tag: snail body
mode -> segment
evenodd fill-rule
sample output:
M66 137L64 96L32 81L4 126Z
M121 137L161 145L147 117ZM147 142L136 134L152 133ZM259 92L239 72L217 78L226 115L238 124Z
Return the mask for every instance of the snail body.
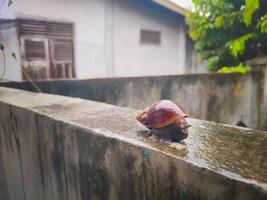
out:
M152 131L149 133L158 139L169 140L173 142L178 142L188 137L188 129L190 126L185 119L187 115L183 108L179 105L176 104L169 100L161 100L156 102L139 114L136 119Z

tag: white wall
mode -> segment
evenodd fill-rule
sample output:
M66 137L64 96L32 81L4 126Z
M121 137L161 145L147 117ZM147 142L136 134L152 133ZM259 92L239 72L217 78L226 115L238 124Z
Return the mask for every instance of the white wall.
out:
M20 17L49 20L54 21L59 21L74 22L75 36L75 50L75 65L77 78L100 77L106 77L105 60L105 46L104 44L105 40L104 33L105 7L104 0L20 0L15 2L10 8L4 7L2 11L2 17L10 19Z
M19 43L17 35L17 31L15 27L10 27L12 28L1 30L1 34L0 34L5 47L4 51L5 55L5 65L4 62L4 58L2 52L0 52L0 72L2 76L3 70L5 70L4 77L4 79L18 81L22 79L22 73L20 65L20 54ZM17 61L12 57L12 53L15 53L17 60Z
M77 78L89 78L115 76L133 76L156 75L168 75L185 73L185 59L186 55L185 46L185 35L184 22L175 15L160 7L154 7L152 3L148 3L142 0L20 0L15 2L10 8L4 7L1 11L2 17L10 19L20 18L18 17L44 20L57 21L73 22L75 31L74 35L75 67ZM140 29L157 30L161 31L161 46L144 46L140 45ZM21 79L20 71L7 74L8 78ZM17 40L13 34L6 34L6 40ZM19 50L18 41L15 41L13 48Z
M127 0L114 0L113 8L114 10L113 20L114 48L114 68L116 76L134 76L157 75L163 75L180 74L185 72L184 65L185 67L185 35L184 22L175 15L161 8L154 7L153 3L143 2L145 1ZM161 45L140 45L140 30L142 29L160 31L161 33Z

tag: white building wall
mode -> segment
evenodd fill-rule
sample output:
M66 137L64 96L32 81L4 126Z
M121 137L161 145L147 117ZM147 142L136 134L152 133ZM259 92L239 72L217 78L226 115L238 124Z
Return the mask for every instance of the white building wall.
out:
M104 34L105 26L105 7L104 0L20 0L15 2L10 8L4 7L2 11L2 16L5 18L13 19L21 17L26 18L46 20L68 22L74 22L74 37L75 69L77 78L104 77L106 76L105 60L105 38Z
M5 62L4 60L4 56L1 51L0 54L0 74L2 75L3 71L4 73L4 77L5 81L11 80L18 81L22 79L22 70L20 66L21 61L20 60L20 54L19 43L17 33L17 31L15 27L10 27L12 28L0 30L2 31L1 32L0 37L1 37L4 44ZM12 53L15 53L17 60L17 61L12 57Z
M140 76L180 74L185 72L185 61L186 57L185 44L185 23L172 13L159 6L155 7L143 0L20 0L15 2L10 8L3 7L1 11L2 17L10 19L20 18L24 18L64 22L72 22L74 25L74 55L76 78L92 78L114 76ZM161 46L144 46L140 45L140 29L161 31ZM6 40L12 41L12 48L19 53L19 44L17 38L13 33L4 35ZM21 79L21 71L17 66L17 70L9 71L5 76L14 80ZM16 31L12 29L10 31L15 33Z
M114 0L113 30L114 38L114 74L117 76L137 76L160 75L165 75L180 74L185 72L185 35L184 22L178 18L178 16L165 10L162 8L158 8L152 3L142 1L130 0ZM149 30L161 31L161 45L140 45L140 29Z

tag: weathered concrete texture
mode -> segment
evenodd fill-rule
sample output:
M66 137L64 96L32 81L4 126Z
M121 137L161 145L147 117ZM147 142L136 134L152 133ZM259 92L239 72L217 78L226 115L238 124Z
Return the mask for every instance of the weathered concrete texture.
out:
M188 119L191 124L190 135L183 144L163 144L138 135L144 128L134 119L138 111L90 101L53 95L31 93L2 87L0 93L0 199L10 200L75 199L168 199L238 199L242 200L253 199L262 200L267 198L267 165L266 161L267 147L267 135L262 132L228 126L220 124L192 119Z
M263 126L267 131L267 56L265 55L266 56L259 57L249 60L248 60L246 64L249 65L253 66L253 69L256 71L260 71L264 76L265 77L263 81L262 79L262 84L265 86L262 88L263 92L263 99L266 100L262 102L263 108L261 114L263 119L262 122Z
M234 124L240 120L244 122L247 126L255 128L267 128L263 120L265 113L262 112L264 103L263 84L264 78L263 74L259 72L255 72L247 75L233 74L196 74L173 76L147 77L139 78L94 79L86 80L38 81L38 86L45 92L99 101L137 109L141 109L150 105L155 101L159 99L170 99L183 105L189 113L190 116L195 118L231 124ZM4 86L33 90L31 84L26 82L19 83L7 83L1 84Z

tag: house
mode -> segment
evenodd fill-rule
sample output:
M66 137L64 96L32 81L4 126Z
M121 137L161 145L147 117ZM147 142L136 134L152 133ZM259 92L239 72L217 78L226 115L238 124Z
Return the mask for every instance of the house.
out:
M23 68L32 79L88 78L168 75L200 72L205 70L196 62L193 43L188 37L185 17L187 10L167 0L50 0L19 0L9 7L4 4L0 11L1 15L0 24L1 34L0 38L6 46L6 62L5 79L18 80L26 79L22 72ZM10 56L11 52L16 54L17 62ZM3 69L3 57L0 57L1 69Z

